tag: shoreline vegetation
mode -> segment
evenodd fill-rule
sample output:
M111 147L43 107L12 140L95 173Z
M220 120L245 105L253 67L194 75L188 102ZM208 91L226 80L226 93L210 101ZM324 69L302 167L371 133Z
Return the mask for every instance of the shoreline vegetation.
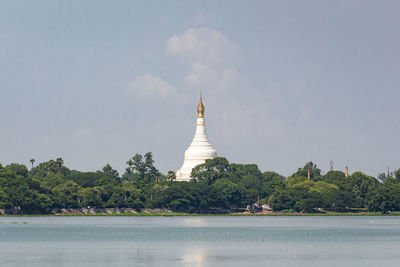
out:
M270 217L279 216L346 216L400 216L400 212L392 212L388 213L378 212L370 212L366 211L362 212L335 212L313 213L291 212L263 212L247 213L243 212L221 213L201 213L179 212L167 211L169 212L162 212L143 211L139 212L109 213L81 213L77 212L65 213L36 214L1 214L0 216L5 217L34 217L39 216L62 217L77 217L94 216L92 217L101 216L135 216L144 217L148 216L169 217L196 216L230 216L234 217L251 216L272 216Z
M191 174L192 180L185 182L176 181L175 173L171 170L167 174L163 174L155 167L152 153L136 154L126 162L126 171L121 175L108 163L100 170L92 172L83 172L66 167L62 158L41 163L35 166L35 159L30 160L32 166L29 170L25 165L15 163L4 166L0 163L0 216L52 215L57 216L216 216L391 216L400 216L400 169L390 173L380 173L375 177L367 175L360 171L349 174L347 167L345 172L334 170L324 173L312 162L307 163L292 174L286 177L272 171L261 171L256 164L246 164L230 163L226 158L220 157L209 159L194 168Z

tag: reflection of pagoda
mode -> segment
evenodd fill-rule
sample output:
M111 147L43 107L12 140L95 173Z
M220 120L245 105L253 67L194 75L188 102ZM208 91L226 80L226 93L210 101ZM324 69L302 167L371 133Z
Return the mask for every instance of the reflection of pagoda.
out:
M184 162L181 168L178 169L176 173L176 181L188 181L192 178L190 176L193 168L198 165L204 163L206 159L216 158L217 154L216 151L212 146L206 135L204 115L205 108L202 102L202 98L200 95L200 101L197 108L198 115L196 127L196 132L191 144L190 144L189 148L185 151Z

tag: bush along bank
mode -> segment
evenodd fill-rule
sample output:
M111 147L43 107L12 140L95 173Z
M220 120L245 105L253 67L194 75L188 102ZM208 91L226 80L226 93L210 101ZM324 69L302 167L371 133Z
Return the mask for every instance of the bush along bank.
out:
M137 154L127 161L126 171L121 175L107 163L102 169L91 173L68 169L61 158L41 163L29 170L25 165L19 164L0 165L0 211L5 214L54 214L54 210L60 210L56 214L68 213L85 214L111 214L140 213L144 210L157 209L196 214L230 214L241 211L255 203L267 204L274 213L319 213L323 211L328 213L343 212L354 213L355 209L386 214L400 211L400 169L388 175L383 174L373 177L360 172L355 172L348 176L343 171L333 170L325 174L313 163L309 162L289 176L285 177L275 172L267 171L261 172L255 164L244 164L230 163L227 159L220 157L209 160L195 167L192 172L193 179L189 182L177 182L172 171L164 175L155 167L151 152L142 155Z

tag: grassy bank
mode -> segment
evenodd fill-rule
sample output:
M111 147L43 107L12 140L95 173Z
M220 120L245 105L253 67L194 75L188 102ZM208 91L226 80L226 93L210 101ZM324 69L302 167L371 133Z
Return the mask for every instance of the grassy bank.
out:
M35 214L13 215L0 215L6 217L19 217L42 216L59 216L63 217L84 216L163 216L167 217L178 216L232 216L236 217L247 216L400 216L400 212L392 212L388 213L376 212L352 212L340 213L336 212L318 213L302 213L292 212L260 213L241 213L219 214L207 214L191 213L169 212L139 212L137 213L114 213L104 214L98 213L78 214L74 213L68 214Z

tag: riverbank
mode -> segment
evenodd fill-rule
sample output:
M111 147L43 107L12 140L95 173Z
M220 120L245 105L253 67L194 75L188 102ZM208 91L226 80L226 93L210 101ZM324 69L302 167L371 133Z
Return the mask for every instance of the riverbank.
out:
M144 209L139 211L129 208L107 208L103 209L85 208L80 209L53 209L50 214L30 213L19 210L8 210L0 209L0 216L75 216L164 216L168 217L173 216L400 216L400 212L388 212L390 213L361 211L351 212L335 212L329 211L314 213L288 212L260 212L250 213L226 210L208 210L184 212L178 212L165 209Z
M388 213L373 212L353 213L326 213L322 214L318 213L249 213L240 213L218 214L210 214L188 213L178 213L174 212L162 213L156 213L140 212L138 213L126 213L104 214L77 214L55 215L47 215L50 216L163 216L167 217L182 216L222 216L245 217L254 217L262 216L266 217L269 216L273 217L286 216L294 216L292 217L301 216L315 216L313 217L322 216L400 216L400 212ZM27 214L23 216L28 216Z

